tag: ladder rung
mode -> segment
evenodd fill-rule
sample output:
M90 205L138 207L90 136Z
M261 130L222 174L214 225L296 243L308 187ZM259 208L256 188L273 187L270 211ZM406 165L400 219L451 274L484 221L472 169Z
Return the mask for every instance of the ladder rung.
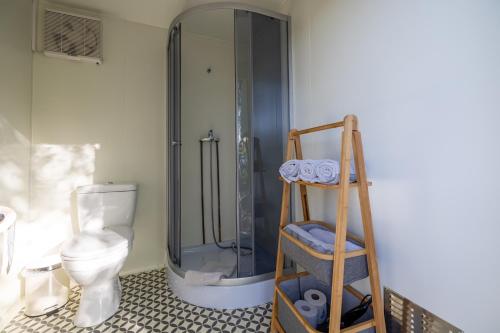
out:
M290 280L300 278L298 277L302 277L310 275L310 273L306 271L302 271L302 272L295 273L287 275L284 275L280 277L275 279L275 285L279 285L279 283Z
M318 126L301 130L298 130L292 131L292 134L296 136L306 134L312 133L325 130L342 127L344 126L344 121L341 121L333 123Z
M340 189L340 184L331 184L315 183L307 182L300 180L293 182L290 184L295 184L313 187L329 190L333 190ZM349 187L358 187L360 183L356 182L349 183ZM372 182L368 181L368 186L372 186ZM281 177L278 178L282 181L284 181L285 180Z
M365 321L346 328L340 330L341 333L353 333L360 332L369 328L374 327L376 326L374 318L369 320Z
M357 250L345 252L345 257L346 259L355 257L360 256L367 255L367 253L366 249L359 249L361 250Z

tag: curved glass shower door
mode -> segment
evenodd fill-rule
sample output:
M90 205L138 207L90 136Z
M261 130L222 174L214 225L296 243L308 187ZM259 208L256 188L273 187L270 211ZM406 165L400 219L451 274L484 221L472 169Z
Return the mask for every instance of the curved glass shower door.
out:
M183 272L220 273L223 278L243 278L274 272L281 198L281 184L278 179L278 169L283 160L288 124L288 53L287 22L278 19L248 11L223 8L195 12L186 16L171 29L168 53L169 57L169 202L168 250L171 263Z

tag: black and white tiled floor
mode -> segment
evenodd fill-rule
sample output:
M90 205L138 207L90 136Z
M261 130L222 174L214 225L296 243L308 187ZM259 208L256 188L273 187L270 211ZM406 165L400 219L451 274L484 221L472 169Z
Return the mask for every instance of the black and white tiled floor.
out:
M105 333L124 332L138 333L161 332L188 332L192 333L211 332L268 332L270 327L271 304L268 304L253 308L233 310L216 310L199 307L189 304L176 297L168 287L164 270L155 270L153 271L126 276L121 278L123 289L123 296L119 311L111 318L105 322L93 328L77 328L73 326L72 320L77 309L80 295L80 288L74 288L68 303L56 313L50 315L31 318L27 317L21 312L11 321L2 333L22 333L26 332L41 333L69 332L73 333L96 332Z

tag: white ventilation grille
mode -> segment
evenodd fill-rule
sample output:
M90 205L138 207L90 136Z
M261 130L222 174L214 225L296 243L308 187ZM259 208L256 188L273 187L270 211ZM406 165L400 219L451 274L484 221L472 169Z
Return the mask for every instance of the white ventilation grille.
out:
M102 59L102 43L101 22L99 19L71 14L53 10L46 9L44 20L44 54L51 56L56 56L79 60L101 63Z
M463 333L463 331L419 306L411 301L388 288L384 288L384 304L387 328L387 332L392 333Z

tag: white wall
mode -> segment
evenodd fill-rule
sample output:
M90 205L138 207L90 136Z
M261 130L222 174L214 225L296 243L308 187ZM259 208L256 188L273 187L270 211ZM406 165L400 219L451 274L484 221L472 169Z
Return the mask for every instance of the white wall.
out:
M0 7L0 205L11 207L15 210L18 216L17 222L16 249L20 247L25 242L25 230L28 224L29 196L29 174L31 127L30 117L31 113L32 58L31 45L31 0L0 0ZM17 278L21 260L16 251L12 269L8 277L0 276L0 329L3 324L9 308L16 303L20 294L20 282Z
M209 130L213 129L216 136L220 138L219 148L220 160L221 212L222 240L235 239L236 217L235 203L236 183L236 164L234 94L235 71L233 38L223 40L200 34L184 31L189 29L189 22L183 25L182 40L182 57L181 100L182 170L181 174L182 180L181 202L182 206L182 246L200 245L202 241L201 216L200 138L207 136ZM205 230L207 243L213 242L210 209L209 170L209 144L205 143L204 160ZM215 144L214 147L214 196L215 230L218 230L217 221L215 159ZM228 28L233 36L233 23L228 21ZM230 11L220 15L233 17ZM209 67L213 70L210 74L206 72Z
M382 284L393 289L468 332L492 332L498 330L496 301L500 296L498 257L500 253L497 237L500 231L500 220L497 213L500 160L498 152L500 111L500 3L496 1L297 1L292 2L294 116L295 126L299 128L338 120L350 112L358 115L363 136L369 176L374 182L371 193L378 253ZM338 149L324 136L309 139L304 146L305 157L338 156ZM314 217L333 219L335 215L330 203L335 197L311 191L312 213ZM359 221L359 215L351 208L352 220ZM360 231L359 225L352 230Z
M73 233L70 196L77 185L110 181L139 184L138 199L134 229L135 235L133 250L126 263L124 271L134 271L159 266L164 263L165 236L165 92L166 30L105 16L103 20L103 48L104 60L102 65L75 62L47 57L41 54L35 54L33 66L33 159L32 204L33 222L40 233L39 238L32 245L39 253L49 251Z

